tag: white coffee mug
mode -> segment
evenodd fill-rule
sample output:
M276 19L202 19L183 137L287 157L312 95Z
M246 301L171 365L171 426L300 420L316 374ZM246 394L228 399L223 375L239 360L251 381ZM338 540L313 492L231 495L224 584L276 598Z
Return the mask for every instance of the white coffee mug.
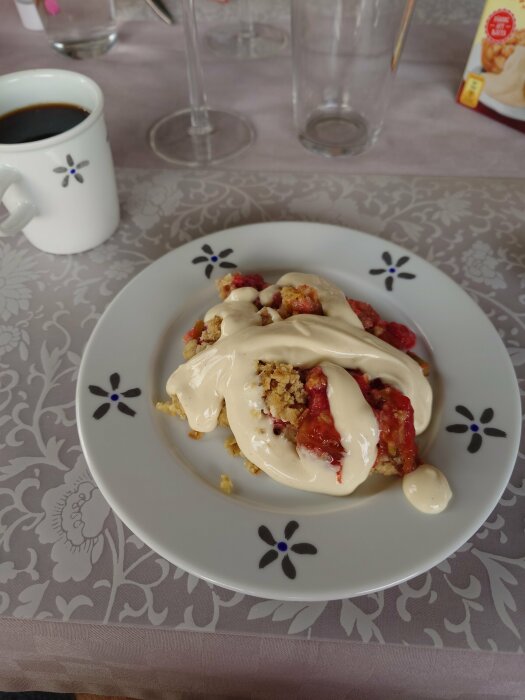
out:
M86 76L70 71L47 69L35 69L0 76L0 117L31 105L56 104L75 105L89 112L88 116L76 126L54 136L24 143L0 143L0 198L8 212L8 216L0 221L0 236L23 232L31 243L44 252L61 254L76 253L91 249L106 240L117 228L119 220L119 206L112 158L103 113L103 95L97 84Z

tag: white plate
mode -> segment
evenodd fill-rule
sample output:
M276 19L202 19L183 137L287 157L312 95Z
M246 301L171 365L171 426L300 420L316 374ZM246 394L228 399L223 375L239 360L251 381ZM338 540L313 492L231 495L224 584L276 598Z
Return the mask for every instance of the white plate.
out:
M478 529L496 505L510 477L517 453L520 428L520 406L516 380L507 352L494 328L476 304L449 278L417 256L392 243L348 229L312 223L271 223L240 227L198 239L171 252L144 270L114 299L98 323L84 352L77 387L77 418L84 453L100 489L121 519L151 548L189 572L225 587L260 596L288 600L326 600L353 596L388 587L427 570L450 555ZM165 381L181 360L182 335L217 299L213 281L234 267L241 271L259 271L270 281L287 271L314 272L338 284L348 296L368 300L385 318L410 324L421 338L416 352L429 358L434 368L435 403L433 420L422 442L423 458L444 470L455 495L443 515L425 516L411 507L402 494L401 480L374 476L349 497L339 498L296 491L277 484L264 475L251 476L238 458L230 457L222 446L223 435L209 434L196 443L187 437L187 424L156 411L154 401L164 398ZM236 491L228 497L218 489L220 473L230 475ZM482 445L475 453L468 452L479 442L470 426L476 424ZM450 425L465 425L463 434L446 430ZM304 542L313 547L294 547Z

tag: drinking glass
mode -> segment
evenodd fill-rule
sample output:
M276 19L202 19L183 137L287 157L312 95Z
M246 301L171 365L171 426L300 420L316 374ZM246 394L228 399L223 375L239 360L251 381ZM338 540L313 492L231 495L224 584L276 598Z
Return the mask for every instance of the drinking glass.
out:
M78 59L94 57L104 53L110 49L117 39L117 30L114 0L36 0L36 5L47 36L51 44L57 51L70 57Z
M300 142L312 151L329 156L361 153L372 146L377 140L383 124L397 66L413 10L415 0L292 0L292 47L294 119Z
M249 146L254 141L255 133L249 120L233 112L208 108L200 59L194 0L182 0L181 4L187 63L187 73L189 89L190 107L166 116L154 125L150 132L150 144L154 152L162 158L173 163L189 166L204 166L217 163L238 154Z
M278 27L264 23L253 21L253 0L239 0L239 22L235 24L229 24L217 27L209 31L206 36L206 41L210 49L215 53L222 56L245 59L250 58L262 58L274 55L283 50L288 45L288 35L284 30Z

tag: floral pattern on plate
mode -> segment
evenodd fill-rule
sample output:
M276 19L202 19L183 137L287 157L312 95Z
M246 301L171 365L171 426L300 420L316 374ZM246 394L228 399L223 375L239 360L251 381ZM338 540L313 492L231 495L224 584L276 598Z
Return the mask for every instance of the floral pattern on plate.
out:
M484 409L477 420L473 413L466 407L462 405L456 405L456 412L467 419L467 423L460 423L448 425L445 430L452 433L470 433L470 441L468 442L467 449L469 453L474 454L479 451L483 443L483 436L496 437L507 437L507 433L502 430L488 425L494 418L494 410L491 408Z
M259 562L259 568L263 569L277 559L282 553L281 563L281 567L284 574L290 579L295 579L297 573L296 568L292 560L292 553L297 554L307 554L312 555L317 554L317 549L314 545L304 542L290 544L290 541L299 527L298 521L290 520L285 527L283 538L279 540L275 539L268 527L261 525L258 530L259 538L271 547L261 558Z
M120 412L132 417L136 415L136 411L123 401L123 398L134 398L140 396L142 392L140 388L133 388L122 391L119 391L120 381L120 375L115 372L109 376L110 389L103 388L97 385L92 384L88 386L90 393L94 395L108 400L99 405L93 413L93 418L100 420L110 409L113 404Z

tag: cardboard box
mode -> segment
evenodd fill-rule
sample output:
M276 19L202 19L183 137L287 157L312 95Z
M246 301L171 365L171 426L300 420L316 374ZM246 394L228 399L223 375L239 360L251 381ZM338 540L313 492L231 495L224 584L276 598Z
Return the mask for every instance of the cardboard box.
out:
M484 8L457 96L457 103L525 132L525 0L486 0Z

